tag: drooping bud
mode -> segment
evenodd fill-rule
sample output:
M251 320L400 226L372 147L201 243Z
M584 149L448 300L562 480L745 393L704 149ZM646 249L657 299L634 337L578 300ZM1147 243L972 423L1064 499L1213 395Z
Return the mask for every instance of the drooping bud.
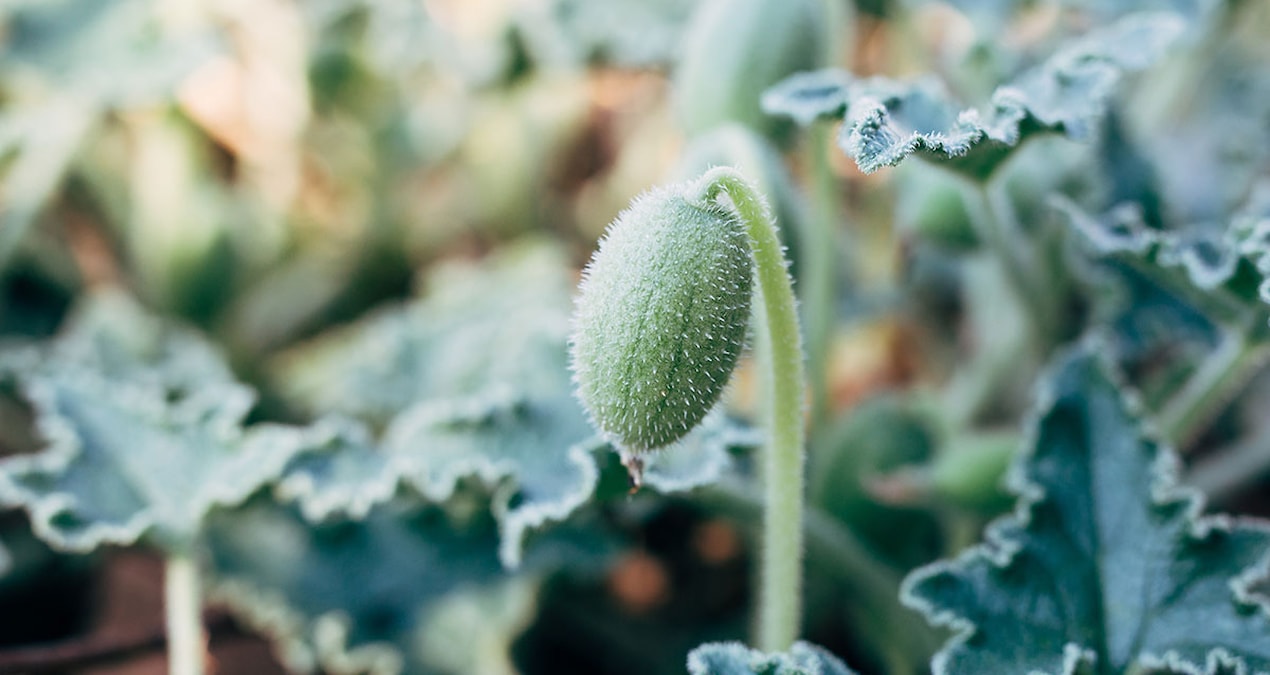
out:
M698 203L686 183L654 189L637 199L610 226L586 271L575 308L571 358L579 396L596 426L637 466L639 454L669 445L691 431L717 403L741 353L751 312L752 258L747 234L737 215L715 201Z

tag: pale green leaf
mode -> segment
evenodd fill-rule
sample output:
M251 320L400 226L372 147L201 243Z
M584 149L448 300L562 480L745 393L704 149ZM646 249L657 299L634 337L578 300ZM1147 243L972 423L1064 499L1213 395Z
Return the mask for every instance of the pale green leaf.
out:
M254 392L236 383L216 351L194 333L157 321L119 294L104 293L91 297L70 322L66 331L46 347L28 349L13 359L12 366L33 409L37 428L48 447L36 454L15 456L0 462L0 500L27 508L36 532L57 547L84 552L106 543L127 545L149 535L161 546L186 547L196 539L203 519L210 509L237 503L279 475L291 456L309 441L301 430L265 424L245 431L242 420L254 403Z
M688 670L691 675L852 675L853 671L846 667L839 659L822 648L805 642L797 642L785 653L770 654L749 648L739 642L725 643L707 643L693 650L688 656Z
M980 178L990 175L1024 140L1039 134L1058 133L1074 139L1086 139L1100 119L1123 74L1148 68L1161 58L1182 34L1186 23L1176 13L1143 13L1129 16L1090 33L1062 48L1038 67L997 88L985 109L964 108L953 101L941 83L929 77L904 83L884 78L857 80L827 72L798 75L767 92L767 109L804 120L841 114L844 120L838 143L866 174L897 164L913 154L940 163L956 171Z
M956 558L920 569L906 580L902 599L936 624L952 627L957 634L934 659L934 672L984 675L1024 673L1116 673L1153 672L1209 673L1221 671L1221 663L1238 663L1238 672L1270 673L1270 606L1249 593L1249 585L1267 573L1270 562L1270 523L1248 519L1200 516L1200 496L1176 485L1176 457L1147 434L1136 402L1125 393L1099 357L1100 344L1087 342L1061 357L1043 386L1030 449L1016 466L1013 488L1022 497L1016 513L992 524L985 543Z
M358 522L345 520L313 525L294 510L257 498L238 511L218 514L209 521L207 536L215 572L210 594L274 641L286 666L297 672L362 673L435 672L424 665L442 659L421 650L439 648L423 634L437 604L451 602L465 593L509 580L498 558L499 532L485 505L466 496L445 508L402 498L379 506ZM591 533L559 528L532 547L518 578L533 580L536 572L562 565L597 565L607 557L612 545Z
M390 496L402 480L432 501L447 501L461 481L472 476L496 490L491 504L502 531L501 559L509 566L518 565L528 532L564 519L594 495L599 473L595 451L607 451L575 398L566 358L572 279L557 250L541 247L507 252L481 264L451 266L434 275L428 285L435 292L412 304L383 314L287 354L277 368L279 387L310 411L346 413L387 428L376 445L367 433L348 427L324 449L310 448L296 458L278 490L298 500L306 515L318 519L334 514L356 515ZM717 417L682 440L676 449L649 458L650 487L664 491L687 490L714 480L730 465L728 446L746 440L736 426Z

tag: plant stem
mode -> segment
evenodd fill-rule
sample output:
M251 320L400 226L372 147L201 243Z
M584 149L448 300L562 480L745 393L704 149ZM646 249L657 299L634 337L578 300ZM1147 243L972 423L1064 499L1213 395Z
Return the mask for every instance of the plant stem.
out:
M756 266L757 290L765 320L758 330L765 332L768 351L759 363L771 392L766 398L769 433L764 462L765 500L757 646L766 651L786 651L797 638L801 613L801 567L803 543L804 435L803 416L805 381L802 347L795 299L787 261L767 205L749 182L733 169L721 166L704 174L697 185L703 199L714 200L721 191L727 194L746 228Z
M169 671L170 675L203 675L206 646L202 622L201 586L197 564L191 555L183 552L170 555L166 560L165 579L165 606L168 643Z
M812 425L815 430L827 420L829 411L828 356L836 318L834 295L836 277L837 247L838 188L827 158L827 144L832 127L823 121L811 124L806 140L807 167L812 179L812 208L802 249L805 272L800 279L804 312L809 380L812 393Z
M1218 348L1205 359L1178 393L1168 401L1158 415L1164 437L1181 449L1192 443L1220 411L1261 368L1270 354L1270 344L1249 340L1239 331L1228 331Z
M1212 502L1220 504L1248 489L1270 475L1270 426L1266 426L1252 436L1226 449L1217 451L1197 463L1189 473L1186 481L1207 495Z
M1048 345L1057 341L1055 290L1046 286L1045 270L1033 242L1026 239L1017 221L1003 179L997 178L985 183L972 182L963 191L966 206L977 234L981 240L995 255L1010 282L1021 307L1026 311L1029 319L1033 347L1040 349L1043 355Z
M877 648L887 667L886 672L902 675L923 672L940 642L936 634L917 613L906 609L898 602L901 576L876 558L862 542L839 522L815 507L808 507L804 515L804 531L809 562L831 577L842 582L855 601L848 610L859 621L862 630L875 631L879 638L868 642ZM734 481L724 481L697 492L696 499L734 517L743 527L754 522L762 509L762 504L753 491Z

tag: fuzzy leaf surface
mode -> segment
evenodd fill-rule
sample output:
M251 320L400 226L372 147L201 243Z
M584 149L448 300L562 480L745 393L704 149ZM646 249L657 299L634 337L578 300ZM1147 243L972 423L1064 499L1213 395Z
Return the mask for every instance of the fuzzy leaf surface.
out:
M1180 16L1167 12L1133 14L1071 42L1033 70L996 89L985 109L963 108L952 100L941 83L928 77L905 83L884 78L858 80L830 71L796 75L768 91L763 101L768 112L786 114L802 122L818 118L841 117L844 121L838 145L867 173L898 164L913 154L942 164L953 170L979 178L989 176L1023 141L1038 134L1057 133L1076 139L1086 138L1102 115L1117 83L1126 72L1141 70L1154 64L1184 31L1185 23Z
M797 642L787 652L774 654L764 653L737 642L704 644L693 650L688 656L688 670L691 675L853 675L854 671L850 670L839 659L822 648L805 642Z
M1022 497L1016 513L992 524L985 543L952 560L921 568L906 580L902 599L938 625L950 626L958 633L934 659L935 673L1123 673L1140 672L1214 673L1236 663L1240 672L1270 673L1270 606L1250 592L1250 585L1266 573L1270 557L1270 526L1263 521L1199 516L1200 497L1175 485L1176 458L1144 432L1136 404L1124 393L1097 355L1097 346L1087 342L1061 358L1044 385L1031 448L1016 466L1015 489Z
M1156 276L1165 286L1174 289L1192 288L1205 294L1218 289L1242 305L1256 305L1258 300L1270 305L1270 216L1270 184L1261 184L1235 212L1227 216L1225 223L1198 222L1173 230L1154 229L1146 223L1142 210L1134 203L1120 204L1099 215L1089 214L1068 199L1055 198L1050 201L1066 218L1088 250L1095 256L1129 259L1156 269Z
M228 369L214 350L193 333L158 322L122 296L110 293L94 297L77 314L66 332L46 347L26 352L12 365L34 410L37 427L49 446L37 454L11 457L0 464L0 500L27 507L36 531L54 546L84 552L106 543L129 545L146 535L153 535L161 545L185 546L196 537L205 514L215 507L235 504L280 474L288 459L305 444L305 435L293 428L265 425L246 430L241 421L254 403L254 393L233 381Z

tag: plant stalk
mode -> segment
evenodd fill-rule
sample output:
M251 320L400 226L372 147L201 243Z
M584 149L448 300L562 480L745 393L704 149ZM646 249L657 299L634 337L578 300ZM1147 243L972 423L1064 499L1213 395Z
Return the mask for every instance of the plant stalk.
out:
M863 631L875 631L879 639L868 642L877 648L879 658L887 665L886 672L898 675L914 675L925 671L931 657L939 647L940 640L935 630L929 627L917 612L906 609L899 601L902 577L881 561L843 524L812 505L804 513L804 531L809 564L842 583L854 601L847 609ZM696 499L734 518L744 529L758 518L763 505L754 492L736 481L723 481L695 493Z
M830 346L836 321L835 286L837 275L837 248L838 188L828 161L827 148L832 127L825 122L812 123L806 139L807 166L812 180L812 206L802 252L802 262L805 272L800 280L804 312L809 383L812 393L812 427L816 430L827 421L830 408L828 378Z
M766 421L769 427L763 469L765 500L756 647L766 651L786 651L798 637L801 612L803 528L804 403L805 381L802 346L795 298L786 260L768 206L750 184L732 168L720 167L707 172L698 183L702 198L713 201L721 191L727 194L746 228L756 266L757 290L764 320L758 329L765 333L766 355L759 362L768 386Z
M168 643L169 673L173 675L203 675L206 647L202 620L201 584L196 561L187 553L174 553L167 558L165 572L165 606Z
M1158 415L1162 432L1166 438L1182 451L1194 441L1249 380L1258 373L1270 355L1270 345L1256 341L1249 341L1241 332L1229 331L1216 350L1203 361L1179 392L1168 401Z
M1057 329L1056 290L1046 285L1046 273L1034 242L1027 240L1018 223L1002 178L997 177L986 183L971 183L962 191L977 235L999 262L1029 320L1033 347L1039 349L1038 355L1044 355L1050 345L1058 340Z

